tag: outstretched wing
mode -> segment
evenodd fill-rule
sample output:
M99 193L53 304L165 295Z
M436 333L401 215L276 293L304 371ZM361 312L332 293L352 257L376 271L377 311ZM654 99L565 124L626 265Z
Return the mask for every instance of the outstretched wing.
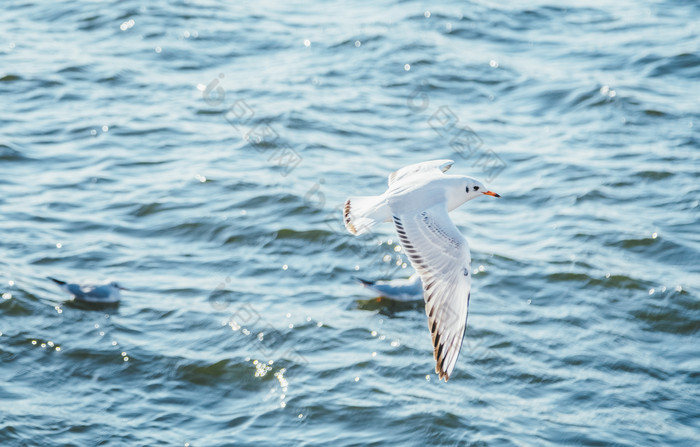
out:
M445 202L411 215L394 215L393 220L402 246L412 265L421 276L426 312L433 342L436 365L436 373L447 381L455 366L463 341L467 320L471 281L470 273L471 259L467 242L449 217Z
M425 173L432 170L445 173L454 163L454 161L446 159L442 160L435 160L409 165L402 168L390 174L388 180L388 185L390 186L399 180L417 173Z

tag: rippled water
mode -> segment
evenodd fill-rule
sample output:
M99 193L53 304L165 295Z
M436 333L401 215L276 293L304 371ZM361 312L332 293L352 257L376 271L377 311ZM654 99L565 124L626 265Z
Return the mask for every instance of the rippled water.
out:
M595 2L568 7L546 1L507 6L492 2L428 4L412 1L232 4L212 1L33 2L3 1L0 34L0 254L0 444L5 445L517 445L697 445L700 441L700 224L700 126L698 5L691 2ZM438 158L455 159L454 172L482 178L504 198L475 200L452 214L470 242L475 272L468 329L462 354L449 384L437 380L422 305L375 299L351 278L409 277L391 225L380 226L377 238L353 238L343 230L338 207L348 195L380 194L391 171L409 163ZM119 280L131 289L116 309L72 305L46 278Z

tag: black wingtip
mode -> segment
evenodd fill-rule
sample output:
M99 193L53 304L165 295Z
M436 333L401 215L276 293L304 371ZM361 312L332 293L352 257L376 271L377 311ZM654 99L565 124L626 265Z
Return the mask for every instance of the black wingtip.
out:
M353 279L359 282L363 285L366 286L370 286L374 284L374 281L370 281L362 279L363 278L353 277Z
M46 278L60 285L63 285L67 283L64 281L59 280L52 277L48 277Z

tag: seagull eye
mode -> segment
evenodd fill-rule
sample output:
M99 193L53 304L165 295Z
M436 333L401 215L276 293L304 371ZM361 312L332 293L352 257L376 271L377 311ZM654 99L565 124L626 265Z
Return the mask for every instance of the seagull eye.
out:
M469 188L467 185L466 189L466 193L469 193Z
M479 190L479 186L474 186L474 191L478 191Z

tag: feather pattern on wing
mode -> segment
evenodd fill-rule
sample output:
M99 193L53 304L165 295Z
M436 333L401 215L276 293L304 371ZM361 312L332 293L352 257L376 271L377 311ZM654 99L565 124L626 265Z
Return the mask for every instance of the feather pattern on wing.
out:
M470 272L471 260L467 241L450 219L444 202L420 212L392 216L402 246L411 263L421 277L423 284L425 307L434 348L434 356L436 363L436 373L447 381L455 366L462 344L466 327L471 281Z

